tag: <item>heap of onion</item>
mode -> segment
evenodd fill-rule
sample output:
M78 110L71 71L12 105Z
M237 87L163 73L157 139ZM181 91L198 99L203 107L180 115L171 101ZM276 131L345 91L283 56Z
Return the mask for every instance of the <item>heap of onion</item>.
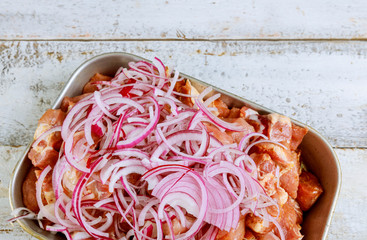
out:
M256 166L248 154L250 148L260 142L269 141L263 134L254 132L245 136L239 144L224 145L205 128L208 123L215 126L222 131L242 131L241 126L227 122L215 115L216 110L211 103L219 97L219 93L204 100L211 91L210 87L198 95L187 95L174 91L175 84L179 81L185 81L177 71L172 72L157 58L151 63L143 61L129 64L129 69L121 68L110 82L95 82L100 90L80 100L69 112L62 126L52 129L41 135L35 144L54 131L60 131L64 142L56 166L44 169L37 182L37 199L40 209L38 219L47 219L53 223L46 226L48 231L63 232L68 239L81 239L91 237L105 239L115 238L128 239L133 236L137 239L152 239L154 229L156 239L165 239L161 225L166 224L170 231L169 239L193 239L195 235L203 239L215 239L218 230L229 231L237 226L241 215L251 213L273 223L277 226L276 217L267 214L266 208L270 206L278 207L276 202L269 197L258 182ZM47 174L51 174L56 202L44 206L42 200L42 184ZM88 186L93 183L105 186L105 193L102 198L88 191ZM172 218L177 218L187 231L177 235L173 233ZM75 185L65 182L64 175L72 170L77 171L79 176ZM194 107L187 106L178 99L183 96L193 98ZM140 180L133 184L128 179L131 174L140 175ZM131 229L127 232L121 228L120 223L128 224ZM84 131L84 137L76 141L74 135ZM187 214L194 218L193 222L186 221ZM284 238L283 231L278 227L279 235ZM72 190L72 196L65 189Z

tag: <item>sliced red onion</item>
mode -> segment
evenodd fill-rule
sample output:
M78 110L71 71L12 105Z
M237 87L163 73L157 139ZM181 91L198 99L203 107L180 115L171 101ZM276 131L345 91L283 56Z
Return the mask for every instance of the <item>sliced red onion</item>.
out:
M27 208L23 207L20 207L15 209L9 214L14 216L16 216L7 220L9 222L13 222L17 220L24 219L35 219L37 218L37 214L36 214ZM21 214L19 213L24 212L26 213Z
M256 136L261 137L267 140L268 140L268 137L261 133L254 132L252 133L246 134L241 140L239 144L238 149L241 151L243 151L244 148L248 146L248 143L250 139L251 138Z
M66 230L66 227L59 225L54 225L52 226L46 226L46 230L48 231L57 232L62 232Z
M216 108L209 107L221 94L216 94L203 100L211 91L209 87L195 98L196 107L190 109L174 96L195 97L173 91L176 83L182 79L178 71L172 72L158 59L154 59L153 64L144 61L129 63L130 69L121 68L110 82L94 82L100 89L75 104L68 114L62 126L51 129L43 133L32 145L35 146L53 132L60 131L64 141L59 160L53 169L52 182L56 200L54 204L43 206L41 196L41 185L45 177L52 169L48 167L41 174L37 189L37 197L41 210L38 217L45 217L56 224L47 227L49 231L61 231L69 238L81 239L90 237L106 239L110 237L109 231L121 240L133 236L139 240L152 239L153 229L158 239L191 239L195 236L201 239L215 239L219 230L229 231L237 226L241 214L252 213L268 221L277 221L265 211L270 206L280 207L270 198L257 180L257 165L247 154L254 145L264 142L269 142L285 147L278 142L269 141L265 135L256 132L250 133L243 137L239 144L224 145L205 129L205 123L215 125L220 130L243 131L243 127L223 120L212 113ZM188 231L174 236L172 218L177 218ZM137 184L132 184L127 180L130 174L143 175ZM69 170L77 173L73 184L63 177ZM119 219L130 225L131 230L126 233L119 225ZM163 236L162 221L167 224L170 234ZM84 130L83 138L76 142L73 135ZM186 214L191 214L196 218L194 222L187 221ZM283 238L284 234L278 225L279 235ZM73 191L72 198L67 197ZM276 174L279 179L279 168Z
M166 137L162 136L159 128L157 128L157 131L160 136L163 140L164 142L158 146L158 148L152 153L151 158L155 162L167 148L168 148L177 154L178 154L192 160L200 159L204 160L205 159L209 159L208 157L204 157L192 156L189 155L179 151L172 146L175 144L180 143L184 141L201 141L203 137L202 132L195 130L185 130L172 134L166 138Z
M53 210L51 209L55 209L51 206L54 204L45 205L43 204L42 197L42 189L43 183L47 175L53 169L49 166L47 166L41 173L36 183L36 193L37 205L39 206L40 210L38 214L38 217L44 216L45 217L51 221L55 223L59 223L58 222L56 218L53 214Z
M269 140L259 140L257 141L252 143L248 146L246 148L244 152L246 153L244 154L248 154L249 150L254 146L261 143L270 143L280 146L285 149L289 149L287 147L280 143L275 141Z
M207 117L216 125L224 129L234 131L242 131L246 130L241 126L238 126L232 123L228 123L213 115L204 104L203 101L204 96L208 94L211 90L212 91L211 87L209 87L203 91L198 97L196 102L195 102L198 107L204 114Z
M204 101L204 105L207 107L211 104L216 100L219 98L220 98L220 94L218 94L220 93L216 94L210 97Z
M175 165L168 165L164 166L161 166L153 169L147 172L143 177L143 180L153 176L161 173L162 172L168 172L172 171L177 172L185 172L192 177L196 181L201 192L201 203L199 206L199 211L197 215L197 219L192 226L183 236L177 239L186 239L190 236L192 236L198 232L203 221L205 217L208 201L208 194L205 185L204 181L201 176L193 171L189 168ZM159 209L158 216L163 219L162 213L164 208L160 207ZM160 206L165 206L165 202L168 200L164 201L161 198L161 202ZM178 199L180 198L175 198Z
M170 82L170 86L168 90L167 91L166 96L171 96L174 88L178 80L179 75L179 71L175 70L175 72L174 76L171 80Z
M133 147L136 145L148 136L154 129L154 128L158 123L160 115L160 109L157 101L152 97L149 98L153 101L153 102L155 106L154 114L153 118L150 123L144 130L141 135L136 136L133 138L121 141L117 143L117 148L119 149L124 148L128 148Z
M171 239L174 240L175 240L175 236L173 228L172 222L166 211L164 211L164 217L168 226L171 236Z

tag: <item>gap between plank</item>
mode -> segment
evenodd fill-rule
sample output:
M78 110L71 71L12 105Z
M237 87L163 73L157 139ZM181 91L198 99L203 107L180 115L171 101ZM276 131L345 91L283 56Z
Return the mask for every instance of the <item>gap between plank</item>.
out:
M30 39L26 39L12 38L8 39L0 38L0 41L6 42L7 41L29 41L33 42L42 41L58 42L58 41L81 42L116 42L143 41L141 42L154 41L159 42L176 41L199 42L199 41L208 42L234 41L243 42L287 42L347 42L362 42L367 41L367 38L307 38L303 39L281 38L277 39L271 38L258 38L260 39L254 38L244 39L228 38L224 39L218 38L219 39L212 38L214 39L198 38L168 38L164 39L156 38L146 38L142 39L136 38L126 39L114 38L106 39L90 38L86 39L82 38L76 38L72 39L70 38L50 39L44 38Z

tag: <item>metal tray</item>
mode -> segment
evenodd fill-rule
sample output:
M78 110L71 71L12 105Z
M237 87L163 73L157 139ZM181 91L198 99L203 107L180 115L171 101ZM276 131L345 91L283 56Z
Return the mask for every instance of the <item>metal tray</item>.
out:
M303 127L307 127L309 131L300 145L304 162L309 170L317 176L324 188L324 192L318 201L309 211L304 214L304 221L302 225L302 232L305 236L304 239L326 239L328 231L339 193L341 182L341 172L338 158L330 145L322 135L312 128L293 119L293 123ZM128 62L143 60L147 60L138 56L126 53L107 53L95 57L83 63L71 76L52 108L55 109L59 108L62 100L66 96L73 96L80 95L84 86L95 73L101 73L109 75L114 75L118 68L122 66L127 67ZM10 202L12 209L24 206L22 199L22 183L31 165L30 160L26 157L31 145L30 143L27 149L15 168L10 185ZM222 94L222 100L230 106L240 107L245 105L259 111L262 115L275 112L255 103L214 87L214 90ZM17 220L22 228L33 236L39 239L65 239L63 236L50 233L39 228L36 222L31 220ZM193 86L199 90L199 92L210 85L187 75L180 74L190 80Z

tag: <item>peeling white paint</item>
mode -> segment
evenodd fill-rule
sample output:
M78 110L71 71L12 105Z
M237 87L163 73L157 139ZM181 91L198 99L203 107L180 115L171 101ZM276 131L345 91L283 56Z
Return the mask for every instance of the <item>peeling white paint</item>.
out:
M39 117L54 101L74 69L86 59L104 52L123 51L151 59L156 56L168 64L177 66L183 72L308 124L318 130L332 143L340 160L342 171L342 188L328 236L329 240L356 239L367 239L367 193L364 176L367 166L367 43L363 41L332 41L337 40L360 39L364 41L367 37L367 8L364 0L349 1L335 0L316 1L288 0L275 1L257 0L204 0L200 1L184 0L151 1L143 0L117 1L113 0L79 1L64 1L53 4L45 0L16 1L2 0L0 4L0 40L0 70L0 218L9 219L8 186L12 170L32 136ZM5 221L0 221L0 239L34 239L16 224L12 225ZM144 39L167 40L202 40L198 41L127 41ZM260 41L266 39L285 39L297 41ZM42 39L55 41L21 41ZM108 40L86 42L74 40ZM220 38L224 41L205 41ZM250 41L226 41L231 40L252 40Z
M346 39L367 37L367 12L365 0L348 1L338 0L326 0L322 1L312 0L307 1L299 0L285 0L277 1L259 0L255 1L249 0L203 0L199 1L185 0L152 1L146 0L136 1L132 0L122 1L107 0L50 2L46 0L15 1L9 0L1 0L0 5L0 39L265 39L321 39L342 38Z

